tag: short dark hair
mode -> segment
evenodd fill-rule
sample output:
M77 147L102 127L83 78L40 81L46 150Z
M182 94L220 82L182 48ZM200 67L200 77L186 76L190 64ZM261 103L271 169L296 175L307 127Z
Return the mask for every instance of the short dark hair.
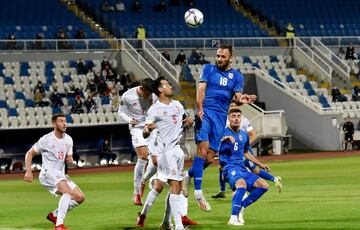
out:
M140 85L143 90L149 92L147 93L152 93L153 91L153 86L152 88L153 82L154 81L150 78L146 78L142 80L141 79Z
M233 45L228 44L222 44L217 48L220 49L228 49L230 54L231 57L233 53L232 46Z
M160 95L160 91L158 89L161 85L162 83L161 82L162 80L166 80L167 82L167 79L165 77L161 76L159 77L153 81L153 91L156 96L159 96Z
M53 115L51 119L52 123L55 123L57 119L57 118L62 117L66 118L65 117L67 116L63 113L57 113L53 114Z
M228 111L228 115L229 115L233 113L242 113L241 109L239 108L232 108Z

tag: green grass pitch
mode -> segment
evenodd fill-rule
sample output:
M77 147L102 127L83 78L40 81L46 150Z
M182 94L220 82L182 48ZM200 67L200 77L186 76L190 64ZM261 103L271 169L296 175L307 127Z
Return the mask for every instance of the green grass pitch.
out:
M360 156L355 157L279 162L273 162L269 164L274 174L282 176L284 184L283 192L278 194L271 182L271 188L260 200L248 208L245 213L246 225L239 228L246 229L346 229L360 229L360 182ZM105 230L134 229L137 212L142 209L131 204L132 186L132 172L124 173L103 173L73 176L71 177L84 191L86 198L85 203L68 213L65 223L70 229L101 229ZM26 183L21 180L1 180L0 185L0 229L52 229L53 225L45 219L46 214L57 206L58 199L51 195L35 180L32 184ZM191 227L191 229L235 229L240 227L230 227L226 225L231 211L231 192L227 191L227 198L220 200L212 200L209 196L218 191L218 180L217 169L214 165L205 171L204 186L204 192L212 206L212 211L208 213L203 212L196 206L191 192L189 199L189 217L199 222L199 226ZM146 229L157 229L162 219L166 189L156 201L146 220Z

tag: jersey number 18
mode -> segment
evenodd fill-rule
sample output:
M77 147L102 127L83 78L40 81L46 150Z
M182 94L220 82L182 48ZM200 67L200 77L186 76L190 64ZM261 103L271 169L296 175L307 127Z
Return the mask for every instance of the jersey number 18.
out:
M228 79L223 77L221 77L220 80L220 85L224 86L228 85L227 84Z

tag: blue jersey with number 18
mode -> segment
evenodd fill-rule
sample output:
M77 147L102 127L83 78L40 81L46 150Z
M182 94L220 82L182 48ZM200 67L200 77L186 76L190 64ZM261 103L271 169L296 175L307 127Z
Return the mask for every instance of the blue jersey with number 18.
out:
M231 101L235 93L238 92L242 93L243 89L244 79L243 75L238 71L232 68L226 71L222 71L218 69L216 65L206 64L203 68L199 81L200 82L206 82L207 84L205 93L205 97L203 105L204 109L209 109L225 113L227 113Z

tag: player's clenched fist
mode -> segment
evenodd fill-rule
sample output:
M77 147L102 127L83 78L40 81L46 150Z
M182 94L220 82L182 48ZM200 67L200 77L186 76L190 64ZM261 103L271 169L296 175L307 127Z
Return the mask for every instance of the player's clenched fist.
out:
M26 171L24 178L24 181L28 182L32 182L33 180L33 173L30 171Z

